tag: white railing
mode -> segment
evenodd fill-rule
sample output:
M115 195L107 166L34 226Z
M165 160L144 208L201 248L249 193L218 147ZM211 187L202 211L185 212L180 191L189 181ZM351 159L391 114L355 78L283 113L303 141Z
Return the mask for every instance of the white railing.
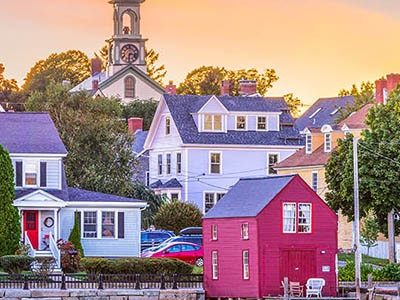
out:
M54 257L57 268L60 268L61 266L61 256L60 251L54 238L52 233L50 233L49 236L49 247L53 257Z
M26 231L25 230L24 237L24 245L28 247L28 255L31 257L35 257L36 253L36 252L33 247L28 235Z

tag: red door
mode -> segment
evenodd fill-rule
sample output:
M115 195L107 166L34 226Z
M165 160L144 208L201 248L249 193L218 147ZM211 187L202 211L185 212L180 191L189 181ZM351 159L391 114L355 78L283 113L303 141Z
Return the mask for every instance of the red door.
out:
M309 278L315 277L316 273L316 258L314 250L306 250L294 249L292 250L281 250L280 255L280 271L281 281L284 277L288 277L289 281L296 282L300 282L303 286Z
M38 250L38 242L39 238L38 225L38 211L25 211L24 214L24 231L28 233L27 234L32 245L35 250Z

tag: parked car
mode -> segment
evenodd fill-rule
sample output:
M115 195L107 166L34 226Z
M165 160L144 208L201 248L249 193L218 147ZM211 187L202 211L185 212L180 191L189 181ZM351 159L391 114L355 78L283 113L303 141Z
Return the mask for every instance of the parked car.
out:
M169 238L157 246L144 249L142 252L142 254L146 252L150 252L155 251L164 247L168 244L175 242L186 242L196 244L200 246L202 246L203 240L202 236L176 236Z
M202 235L202 227L189 227L182 229L179 233L179 235L183 236L186 235Z
M141 234L141 249L142 251L147 248L156 246L160 244L164 241L176 235L171 231L163 230L153 230L151 231L142 231Z
M167 244L163 247L160 247L154 251L150 251L142 253L142 257L167 258L175 258L186 262L190 264L194 264L198 266L203 266L203 250L201 246L192 243L180 242L175 242Z

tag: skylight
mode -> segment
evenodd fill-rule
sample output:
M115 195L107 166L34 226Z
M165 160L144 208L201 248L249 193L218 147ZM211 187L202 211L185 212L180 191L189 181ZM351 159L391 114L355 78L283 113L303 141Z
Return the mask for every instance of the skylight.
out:
M337 108L333 111L329 114L331 115L334 115L342 108L340 107Z
M322 108L318 108L313 114L309 116L309 119L311 119L315 117L318 113L319 112L320 112Z

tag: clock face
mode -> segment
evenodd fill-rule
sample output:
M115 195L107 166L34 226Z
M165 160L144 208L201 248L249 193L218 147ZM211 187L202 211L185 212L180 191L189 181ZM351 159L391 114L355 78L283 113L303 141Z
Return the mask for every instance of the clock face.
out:
M121 50L121 58L124 62L128 63L132 63L136 61L137 60L139 56L139 52L138 48L134 45L130 44L128 44L124 46L123 47Z

